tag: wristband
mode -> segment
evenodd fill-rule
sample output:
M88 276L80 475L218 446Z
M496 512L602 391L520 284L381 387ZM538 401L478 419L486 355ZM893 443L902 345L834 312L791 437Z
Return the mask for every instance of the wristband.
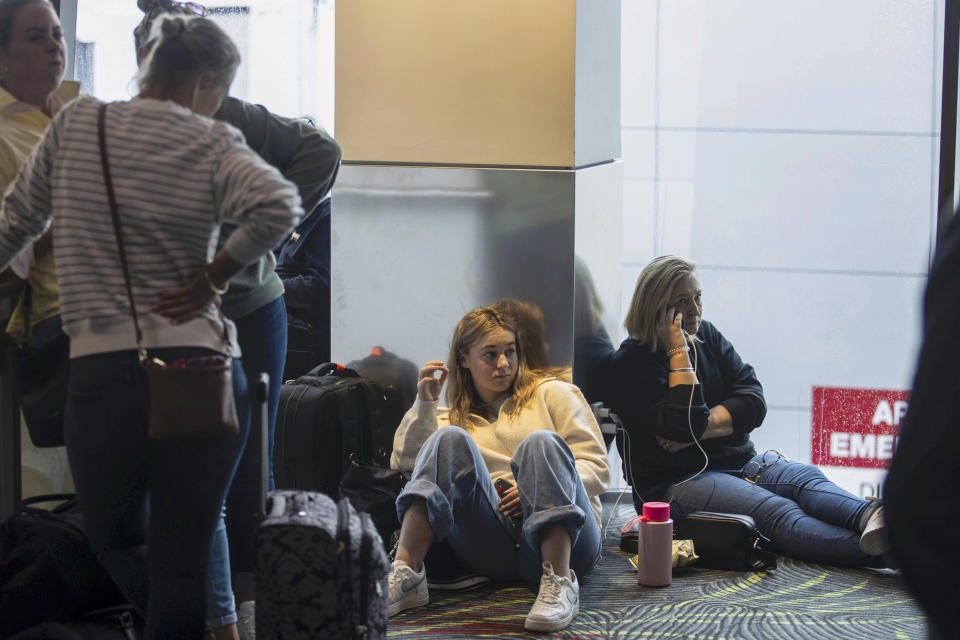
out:
M216 286L212 280L207 270L203 268L202 272L205 280L211 290L216 294L223 295L228 291L229 287L229 282L221 289Z
M695 371L693 367L688 367L686 368L673 368L669 369L670 374L671 373L676 372L691 372L691 373Z
M667 353L668 358L676 354L684 352L689 352L689 346L685 345L681 345L683 346L679 346L669 349Z

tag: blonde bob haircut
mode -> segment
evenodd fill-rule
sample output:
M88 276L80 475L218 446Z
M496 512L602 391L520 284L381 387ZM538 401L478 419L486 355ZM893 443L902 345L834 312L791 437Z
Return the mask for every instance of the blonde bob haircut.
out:
M516 341L518 367L516 376L509 392L510 396L502 409L509 415L516 415L531 398L539 382L549 376L538 370L531 369L528 364L520 335L514 319L502 313L492 306L483 306L468 312L457 324L451 341L447 364L449 372L446 388L446 399L449 409L450 423L469 430L475 426L476 414L480 413L485 404L480 397L473 382L469 368L462 366L471 348L493 330L503 328L513 333Z
M696 266L694 262L678 256L667 255L658 257L651 261L640 273L624 324L630 336L641 344L649 346L652 352L661 348L660 340L657 331L658 314L669 304L671 295L676 284L686 277L696 273ZM696 340L695 336L687 336L688 341Z

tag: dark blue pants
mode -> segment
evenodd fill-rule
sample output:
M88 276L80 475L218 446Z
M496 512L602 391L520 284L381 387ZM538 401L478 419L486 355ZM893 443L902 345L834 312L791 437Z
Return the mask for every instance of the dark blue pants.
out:
M71 362L70 386L65 418L66 447L90 544L126 597L146 615L145 637L202 638L204 629L205 585L211 540L229 478L247 434L242 421L239 438L155 443L147 437L147 380L134 351L120 351L74 358ZM196 348L154 349L150 353L167 361L209 351ZM238 359L233 364L234 393L240 405L246 402L246 380Z
M870 503L840 488L827 479L819 468L812 465L787 461L776 453L767 451L752 458L738 474L715 471L708 471L685 483L675 485L668 490L673 518L698 510L751 515L761 533L770 539L769 550L804 561L841 566L875 566L879 559L865 554L859 549L860 519Z

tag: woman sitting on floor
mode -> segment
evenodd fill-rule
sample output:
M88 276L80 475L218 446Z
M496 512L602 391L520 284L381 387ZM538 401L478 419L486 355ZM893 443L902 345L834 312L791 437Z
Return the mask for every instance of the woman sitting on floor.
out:
M770 550L806 561L843 566L878 566L887 547L880 502L860 499L831 483L816 466L791 462L774 450L757 455L748 433L761 425L766 413L763 391L752 367L743 362L731 343L711 323L702 320L701 290L694 263L674 255L654 259L640 274L625 323L630 336L617 351L610 366L606 404L622 418L626 433L620 453L627 462L638 513L644 500L669 500L674 518L699 510L747 514L754 518L761 533L771 540Z
M590 571L601 558L600 497L608 482L607 458L599 428L581 393L572 385L529 367L512 322L492 307L482 307L469 312L455 329L447 364L433 360L421 368L417 400L405 416L395 436L391 465L411 477L396 503L402 524L396 557L389 579L389 615L429 603L423 560L432 542L446 540L462 567L497 580L540 581L539 594L524 624L530 630L551 631L565 628L578 612L579 586L576 576ZM438 408L439 393L449 374L446 398L449 408ZM502 479L509 487L500 498L494 484Z

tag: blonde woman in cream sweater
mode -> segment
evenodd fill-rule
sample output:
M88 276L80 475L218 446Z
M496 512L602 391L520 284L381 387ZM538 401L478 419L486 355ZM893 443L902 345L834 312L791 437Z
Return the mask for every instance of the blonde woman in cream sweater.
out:
M579 588L577 577L591 570L600 559L601 544L599 495L609 483L606 450L594 416L578 388L541 371L528 369L513 320L491 307L481 307L466 314L455 330L447 363L431 360L420 371L417 400L405 416L395 436L391 465L411 478L396 502L402 524L396 557L389 580L389 615L429 603L424 559L433 541L446 541L464 570L499 580L521 580L540 583L539 593L524 624L528 630L549 631L564 629L578 612ZM447 381L447 408L439 408L440 389ZM500 496L494 485L503 480Z

